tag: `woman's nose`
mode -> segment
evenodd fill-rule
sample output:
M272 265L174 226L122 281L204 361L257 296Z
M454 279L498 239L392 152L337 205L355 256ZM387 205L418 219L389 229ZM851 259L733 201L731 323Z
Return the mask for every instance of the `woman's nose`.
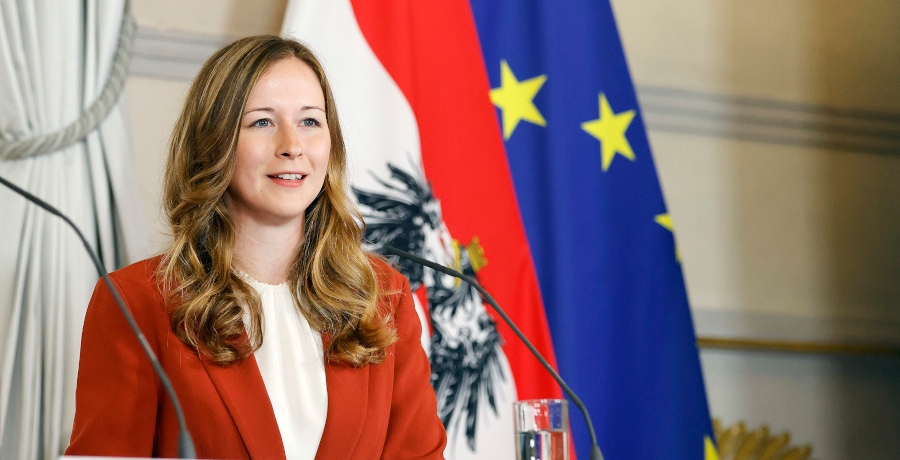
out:
M294 129L283 129L281 132L281 141L278 147L278 155L282 157L289 158L299 157L302 153L302 143L299 135Z

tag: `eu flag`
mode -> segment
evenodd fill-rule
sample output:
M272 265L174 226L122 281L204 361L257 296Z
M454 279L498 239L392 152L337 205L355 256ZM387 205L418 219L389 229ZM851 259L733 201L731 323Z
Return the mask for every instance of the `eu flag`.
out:
M607 1L581 0L558 2L547 0L472 0L472 8L492 89L490 95L502 130L516 194L536 267L561 374L590 408L604 455L610 459L690 459L713 458L712 432L694 332L671 222L658 181L649 144L610 5ZM578 452L587 453L589 439L583 421L573 412L571 419Z

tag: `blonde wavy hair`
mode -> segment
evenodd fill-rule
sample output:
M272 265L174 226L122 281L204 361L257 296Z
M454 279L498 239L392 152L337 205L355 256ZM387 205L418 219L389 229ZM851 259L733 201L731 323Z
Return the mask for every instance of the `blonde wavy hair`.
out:
M304 44L274 36L257 36L240 39L215 53L206 61L187 94L186 101L171 138L165 172L163 204L174 240L164 253L157 273L171 308L171 326L180 340L222 366L241 361L262 345L262 306L255 291L235 271L234 246L237 232L231 218L228 188L233 174L240 121L248 96L260 76L275 62L295 58L307 64L318 77L325 99L332 147L323 191L306 210L304 239L288 276L296 304L312 328L332 337L325 358L358 367L383 361L385 348L397 339L388 318L378 312L378 283L368 256L361 247L362 220L345 189L346 153L332 93L321 64ZM244 323L244 307L249 321Z

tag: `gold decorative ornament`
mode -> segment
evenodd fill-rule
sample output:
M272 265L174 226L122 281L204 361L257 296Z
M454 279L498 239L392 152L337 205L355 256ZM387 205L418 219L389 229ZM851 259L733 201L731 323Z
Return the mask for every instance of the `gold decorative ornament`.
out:
M720 460L810 460L812 451L812 447L809 443L802 446L794 446L790 445L791 436L789 432L774 434L770 433L769 427L765 424L754 430L748 430L743 421L728 427L723 427L720 419L713 419L713 426Z

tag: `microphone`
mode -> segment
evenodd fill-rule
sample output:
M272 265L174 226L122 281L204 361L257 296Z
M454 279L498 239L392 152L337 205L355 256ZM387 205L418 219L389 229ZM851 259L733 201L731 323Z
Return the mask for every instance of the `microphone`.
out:
M141 345L151 364L172 402L179 424L179 445L178 449L180 458L195 459L196 455L194 445L187 428L182 408L169 378L156 357L144 335L140 330L133 316L124 303L119 293L108 276L105 267L80 230L68 217L54 207L0 176L1 183L26 199L65 221L77 234L90 256L92 261L114 298L118 306Z
M546 360L500 307L490 294L473 278L460 272L388 245L383 245L384 250L389 253L462 280L474 287L513 331L561 387L566 394L580 410L585 420L590 436L592 445L590 455L590 460L603 460L603 456L598 444L595 432L587 409L580 399Z

